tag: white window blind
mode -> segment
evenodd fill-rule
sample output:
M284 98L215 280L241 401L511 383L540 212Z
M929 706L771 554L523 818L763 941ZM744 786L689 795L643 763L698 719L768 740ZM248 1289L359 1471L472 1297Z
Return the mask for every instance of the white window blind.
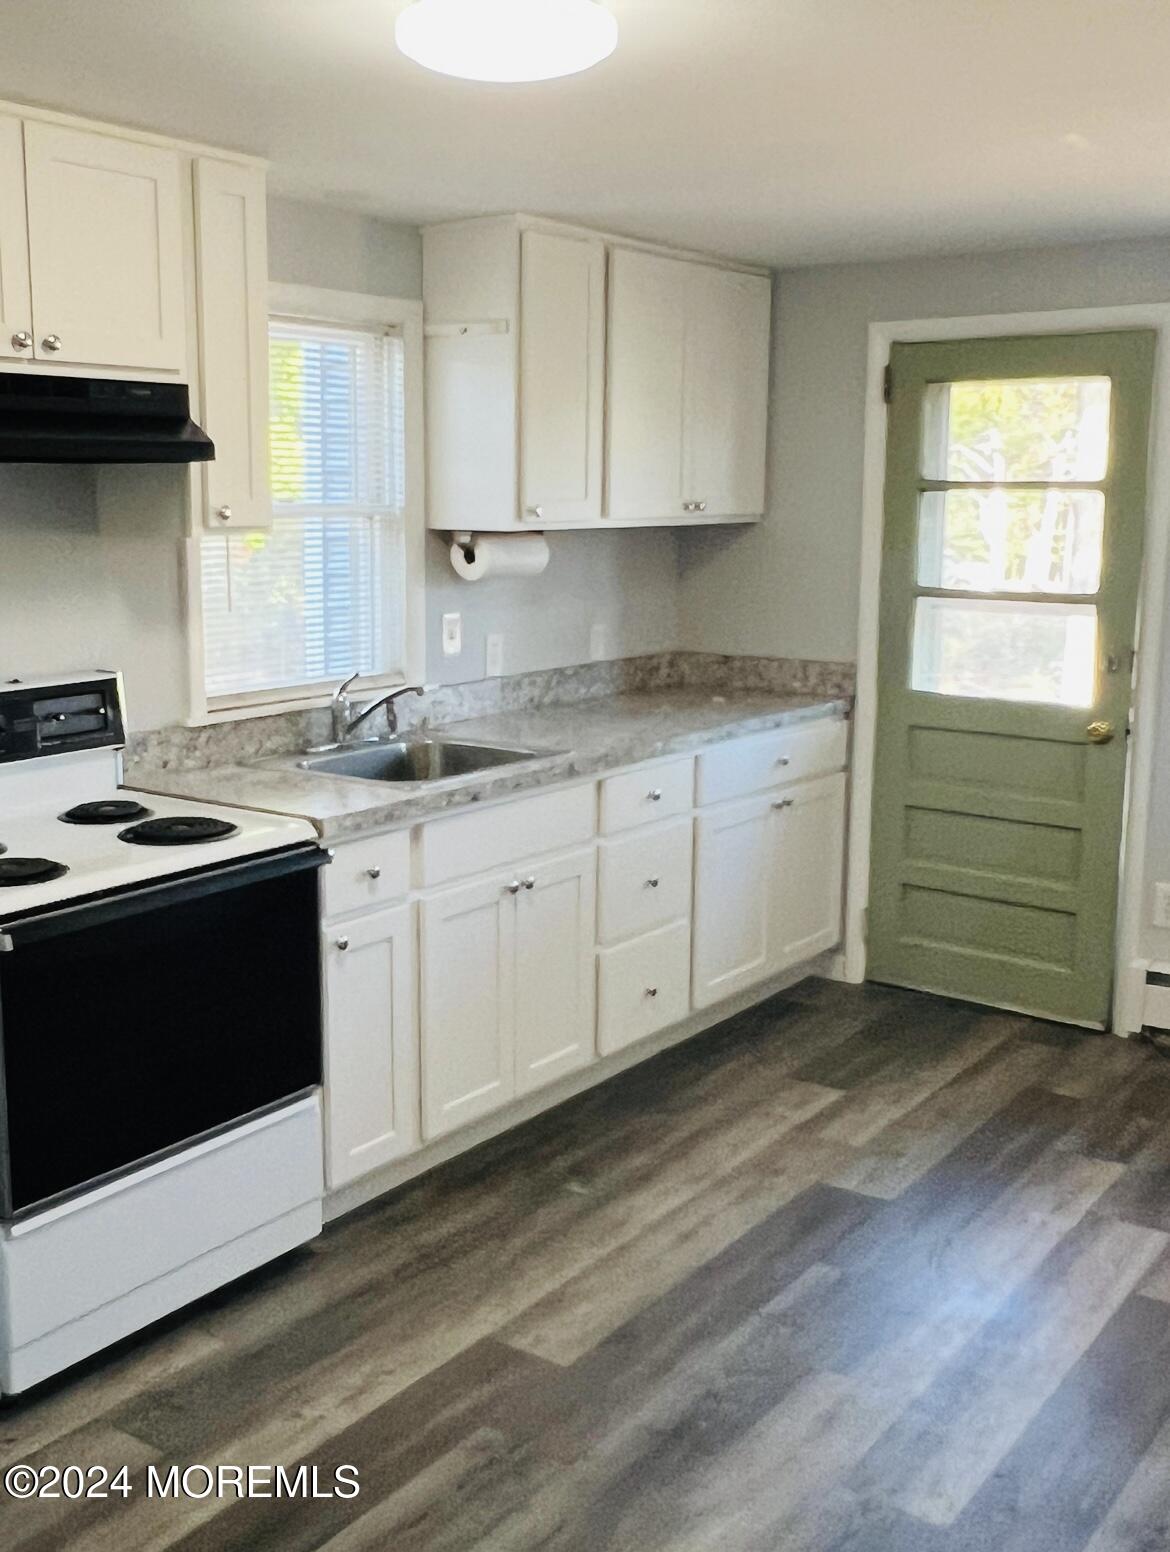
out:
M276 318L270 321L270 435L273 520L271 530L210 536L203 541L202 566L205 686L209 702L261 692L295 692L357 672L376 677L402 673L405 659L405 441L403 340L397 331Z

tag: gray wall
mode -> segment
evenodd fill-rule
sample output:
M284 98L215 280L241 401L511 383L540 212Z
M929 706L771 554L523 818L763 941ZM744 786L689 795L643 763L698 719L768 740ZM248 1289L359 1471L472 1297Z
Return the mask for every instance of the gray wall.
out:
M0 675L100 665L125 669L131 726L144 729L184 720L187 706L187 665L181 598L185 471L169 469L101 470L0 467ZM607 626L609 656L672 647L677 633L676 575L672 537L666 532L554 537L549 570L538 579L461 584L450 569L441 540L427 540L429 677L452 681L481 677L486 632L505 633L505 672L563 665L587 659L590 624L599 619ZM270 271L276 280L387 295L421 297L421 240L418 230L327 208L274 198L269 207ZM438 650L439 617L454 608L463 614L464 649L460 658L443 658Z
M1170 300L1170 241L1152 239L974 256L820 268L783 273L777 284L768 520L757 529L679 534L681 645L704 650L851 659L856 656L867 327L871 321L974 315ZM1147 866L1146 952L1170 961L1170 932L1153 927L1149 905L1154 880L1170 878L1170 795L1155 801ZM1170 711L1168 706L1157 733L1159 769L1170 769ZM1170 641L1159 681L1170 690Z

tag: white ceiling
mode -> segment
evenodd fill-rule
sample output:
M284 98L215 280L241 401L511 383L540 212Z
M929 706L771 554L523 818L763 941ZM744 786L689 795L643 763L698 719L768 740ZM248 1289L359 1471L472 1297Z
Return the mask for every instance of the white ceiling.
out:
M609 0L622 26L617 54L582 76L528 86L484 86L437 77L397 55L391 33L400 0L1 0L0 95L266 154L276 192L411 221L520 208L782 265L1170 231L1170 5L1162 0Z

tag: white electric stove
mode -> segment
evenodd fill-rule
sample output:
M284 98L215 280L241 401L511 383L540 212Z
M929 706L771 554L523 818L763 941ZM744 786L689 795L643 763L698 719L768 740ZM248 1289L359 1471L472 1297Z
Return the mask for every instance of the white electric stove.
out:
M315 1235L321 1227L320 1018L317 871L325 860L309 824L286 817L135 792L121 787L122 693L117 674L91 671L0 682L0 1388L16 1392Z

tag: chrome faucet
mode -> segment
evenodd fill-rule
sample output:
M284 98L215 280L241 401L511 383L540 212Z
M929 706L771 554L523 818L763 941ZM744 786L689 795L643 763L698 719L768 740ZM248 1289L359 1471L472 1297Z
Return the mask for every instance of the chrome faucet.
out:
M397 711L394 703L400 696L411 693L422 695L432 689L432 685L412 685L397 687L371 702L354 716L353 711L353 701L348 693L350 687L360 675L356 672L340 685L333 695L331 707L333 739L336 744L345 743L354 730L380 707L385 707L387 724L390 735L398 732Z

